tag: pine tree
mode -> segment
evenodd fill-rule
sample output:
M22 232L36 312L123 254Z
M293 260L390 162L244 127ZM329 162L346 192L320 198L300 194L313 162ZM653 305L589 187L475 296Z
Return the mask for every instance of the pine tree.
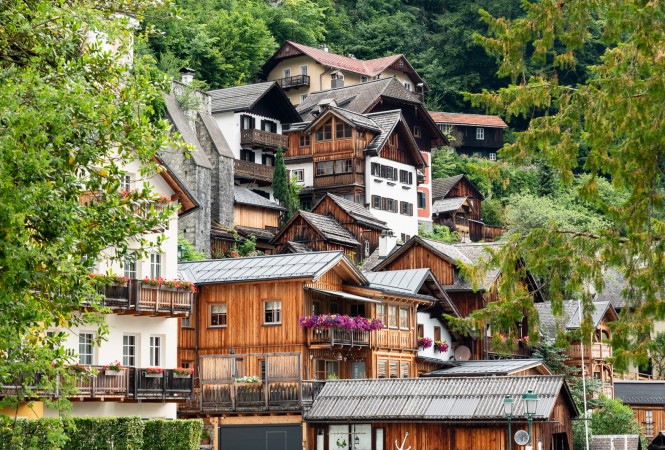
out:
M288 175L283 156L283 152L281 147L279 147L276 154L275 167L273 177L273 194L275 198L282 206L287 207L288 189Z

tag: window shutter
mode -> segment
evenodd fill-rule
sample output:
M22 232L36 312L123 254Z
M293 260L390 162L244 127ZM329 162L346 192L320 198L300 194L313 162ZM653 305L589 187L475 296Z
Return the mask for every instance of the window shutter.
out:
M408 206L408 214L409 216L413 216L413 204L409 203Z

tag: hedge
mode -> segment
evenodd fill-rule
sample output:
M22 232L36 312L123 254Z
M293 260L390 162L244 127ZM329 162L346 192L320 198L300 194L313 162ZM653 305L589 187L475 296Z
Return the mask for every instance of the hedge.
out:
M0 450L41 450L45 449L66 450L197 450L203 425L202 420L143 420L137 417L80 417L61 419L15 419L0 415Z

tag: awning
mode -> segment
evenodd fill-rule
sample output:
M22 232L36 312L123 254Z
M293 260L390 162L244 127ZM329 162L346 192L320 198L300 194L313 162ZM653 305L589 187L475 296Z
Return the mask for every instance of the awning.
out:
M368 298L340 291L329 290L310 287L306 286L305 289L309 291L314 292L332 297L339 298L356 301L371 303L379 304L382 302Z

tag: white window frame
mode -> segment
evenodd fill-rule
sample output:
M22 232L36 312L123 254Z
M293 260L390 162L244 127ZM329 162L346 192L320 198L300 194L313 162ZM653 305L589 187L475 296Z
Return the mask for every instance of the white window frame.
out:
M412 91L411 83L407 82L404 83L404 88L409 91Z
M489 153L489 160L492 161L496 161L497 159L497 154L493 152Z
M308 95L306 94L301 94L300 97L300 101L301 103L305 101Z
M414 125L413 133L414 137L418 138L422 137L422 132L420 127L416 125Z
M92 365L95 363L94 346L94 333L85 331L79 332L79 364L86 365Z
M214 328L223 328L227 327L228 323L228 307L226 303L211 303L209 306L209 327ZM220 319L223 315L223 323L219 323L215 324L213 322L213 314L217 314ZM215 307L221 308L218 312L212 312Z
M285 68L287 69L283 69L283 78L290 78L291 76L291 69L289 68Z
M481 127L477 127L476 130L476 140L484 140L485 138L485 132L484 128Z
M162 255L158 253L152 253L150 256L150 270L151 278L158 278L162 276Z
M300 68L300 75L305 76L309 75L308 74L308 66L306 65L301 65Z
M291 172L290 175L291 179L294 175L296 178L296 182L300 182L298 183L304 182L304 169L294 169L289 172Z
M162 359L163 337L159 335L150 335L150 367L161 367L162 363Z
M138 335L134 334L123 334L123 339L122 362L123 366L133 367L137 367L139 343ZM130 338L133 338L133 343L130 343ZM131 351L127 351L131 349L133 350L133 355Z
M132 176L129 174L125 174L127 175L122 176L120 188L121 190L129 192L132 188Z
M263 321L264 325L278 325L282 323L282 304L281 300L267 300L263 302ZM271 314L271 320L268 320L268 314Z
M123 259L123 270L125 278L134 279L138 279L137 268L137 259L135 253L132 252L125 255Z
M369 81L369 77L367 76L362 76L361 74L360 79L360 83L365 83Z

